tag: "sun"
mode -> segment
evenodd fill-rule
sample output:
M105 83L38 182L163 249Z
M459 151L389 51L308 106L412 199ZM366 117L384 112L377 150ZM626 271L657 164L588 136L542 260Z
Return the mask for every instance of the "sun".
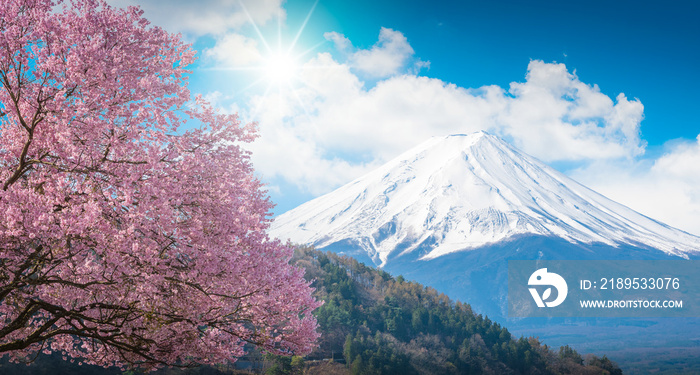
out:
M297 58L289 53L281 52L273 52L265 60L262 71L269 84L277 85L290 84L297 78L301 68L297 61Z
M278 15L277 40L277 45L275 49L262 32L242 2L238 2L265 49L258 54L255 63L251 66L230 68L230 70L240 70L250 73L257 78L251 83L239 91L243 92L257 86L263 86L265 89L252 112L252 118L257 114L268 96L277 95L290 95L298 101L304 111L308 113L306 107L301 98L297 88L302 85L304 78L303 72L317 67L300 62L326 42L321 42L301 53L296 53L296 47L319 1L315 0L304 20L291 41L286 44L282 31L282 22L284 18L283 14Z

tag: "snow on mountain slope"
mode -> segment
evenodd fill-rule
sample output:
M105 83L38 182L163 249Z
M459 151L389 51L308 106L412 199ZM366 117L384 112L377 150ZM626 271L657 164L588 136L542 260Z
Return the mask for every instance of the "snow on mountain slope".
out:
M342 241L349 241L364 249L377 265L384 266L389 258L421 249L421 259L431 259L456 251L472 249L504 240L520 233L559 237L575 243L602 243L613 246L628 244L654 248L670 254L685 257L686 253L700 250L700 238L648 218L583 186L494 136L482 131L469 135L456 135L432 138L373 171L330 193L310 201L277 217L270 228L270 236L320 248Z

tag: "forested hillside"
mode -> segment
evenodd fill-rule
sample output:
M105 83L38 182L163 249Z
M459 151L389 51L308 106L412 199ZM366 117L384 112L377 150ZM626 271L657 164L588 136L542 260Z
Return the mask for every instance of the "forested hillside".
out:
M368 267L351 258L300 247L295 253L295 262L307 269L307 278L315 279L316 295L326 303L316 311L322 335L318 348L308 358L313 360L332 357L338 359L341 352L348 369L352 374L509 374L621 374L621 370L606 357L587 356L584 360L581 355L569 347L551 348L534 338L513 338L506 328L472 311L468 304L452 301L445 295L399 276L395 278L383 271Z
M156 374L226 374L249 373L292 374L514 374L622 374L621 370L605 356L601 358L591 355L583 357L570 347L551 348L534 338L513 338L506 328L472 311L468 304L452 301L445 295L399 276L394 278L386 272L368 267L351 258L302 247L296 249L292 262L306 269L306 278L313 281L316 297L326 302L316 311L321 335L318 348L305 358L263 355L254 350L236 366L206 367L185 370L163 369ZM117 373L116 369L106 369L67 363L55 357L40 357L32 366L0 364L0 373L9 375L24 374L79 374L83 375Z

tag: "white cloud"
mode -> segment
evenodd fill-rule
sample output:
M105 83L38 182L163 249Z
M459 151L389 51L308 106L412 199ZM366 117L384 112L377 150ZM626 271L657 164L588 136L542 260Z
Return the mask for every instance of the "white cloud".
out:
M672 145L670 151L657 160L653 168L656 173L663 173L667 176L675 179L682 178L695 185L700 186L700 134L694 142L679 142Z
M217 63L229 68L246 67L261 63L263 59L262 55L258 48L258 44L257 40L249 38L243 35L236 33L231 33L218 38L214 47L204 50L203 54L205 58L212 59Z
M233 97L229 95L226 95L219 91L213 91L203 95L203 99L214 107L217 108L224 113L231 114L236 114L241 112L241 108L237 102L232 102Z
M380 30L379 39L370 49L361 49L353 52L349 55L348 62L352 68L362 73L374 78L381 78L391 76L399 73L401 69L405 67L415 52L408 42L407 38L400 32L387 28L382 27ZM353 49L352 44L349 39L343 35L336 32L330 32L323 35L326 39L333 42L335 46L339 51L347 53ZM430 63L420 61L414 66L419 69Z
M250 22L242 7L245 8L253 21L258 25L263 25L269 21L278 17L284 18L286 14L282 6L283 0L200 0L196 1L186 0L169 0L166 7L161 0L108 0L109 5L124 7L130 5L138 5L145 11L145 17L155 24L173 32L180 32L197 36L208 34L217 35L222 34L230 30L238 29Z
M546 161L631 158L643 152L645 146L638 135L644 107L637 100L629 101L621 94L615 102L594 86L583 83L562 64L548 64L535 60L529 64L525 82L513 83L508 91L496 86L466 89L432 78L404 74L381 80L372 88L366 88L361 79L352 72L350 64L337 62L328 54L320 54L307 64L302 80L305 85L287 98L280 97L274 102L270 99L259 99L256 105L261 116L260 121L264 132L265 127L284 126L291 135L308 142L316 157L331 162L338 155L361 155L342 160L358 167L369 161L385 161L431 136L487 130L508 138L527 152ZM324 186L331 186L342 178L331 173L318 171L324 175L313 180L317 183L328 177ZM288 179L293 180L294 169L274 172L288 175ZM280 114L280 109L288 107L289 111ZM279 113L274 119L269 117L271 113ZM264 133L261 142L268 142Z
M336 32L328 32L324 34L324 38L329 41L333 42L337 50L343 52L349 51L352 47L352 43L348 38L341 34Z
M302 86L295 91L257 98L254 105L261 127L261 137L253 152L256 166L264 175L279 177L315 194L329 191L432 136L487 130L507 138L529 153L546 161L577 160L602 160L634 157L644 151L644 145L639 136L639 127L644 108L638 100L629 101L622 94L613 101L596 87L583 83L562 64L548 64L538 61L530 62L525 82L513 83L508 91L498 86L467 89L432 78L406 74L393 76L379 81L370 89L353 71L350 62L342 63L333 59L330 54L322 53L307 63L308 69L303 69ZM337 34L329 37L344 43Z
M667 152L655 160L631 161L622 163L598 162L572 172L571 175L582 183L614 200L626 205L650 217L693 234L700 235L700 158L700 134L695 142L673 141L666 145Z
M353 176L358 176L365 172L370 165L363 163L357 163L330 155L327 147L318 141L317 134L319 129L314 115L307 115L308 111L315 111L314 106L321 105L321 101L330 97L332 101L342 100L343 96L350 97L356 95L360 91L361 83L351 74L346 66L333 64L329 54L323 54L309 63L317 67L316 82L308 82L318 89L304 88L294 94L287 92L272 92L267 95L254 97L249 104L249 111L241 113L244 118L253 118L260 123L260 138L250 146L256 171L266 179L280 178L304 191L319 195L347 182ZM313 104L306 107L301 107L300 102Z
M624 94L619 94L615 102L609 97L601 92L597 85L589 85L582 82L573 74L569 73L564 64L550 64L539 61L530 61L525 82L512 83L509 92L512 96L507 111L501 113L498 120L504 133L513 137L517 146L527 152L547 161L625 158L630 158L640 155L644 152L645 144L640 137L639 129L643 116L643 105L637 100L628 100Z

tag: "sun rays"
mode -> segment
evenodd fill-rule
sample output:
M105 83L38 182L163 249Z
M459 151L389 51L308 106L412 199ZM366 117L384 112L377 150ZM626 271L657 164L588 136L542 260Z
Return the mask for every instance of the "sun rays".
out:
M308 12L304 20L295 34L291 42L285 43L285 37L282 32L284 14L277 14L277 28L276 43L272 44L270 38L265 36L243 3L239 2L241 9L245 14L257 37L262 46L260 53L261 58L246 66L220 66L214 70L243 71L252 82L237 91L241 93L252 91L261 96L256 105L250 109L250 118L254 119L268 97L273 94L291 94L299 103L302 109L307 113L307 109L296 90L301 84L303 70L314 68L303 62L303 58L311 54L321 46L325 41L305 50L301 54L297 52L301 37L320 0L316 0Z

